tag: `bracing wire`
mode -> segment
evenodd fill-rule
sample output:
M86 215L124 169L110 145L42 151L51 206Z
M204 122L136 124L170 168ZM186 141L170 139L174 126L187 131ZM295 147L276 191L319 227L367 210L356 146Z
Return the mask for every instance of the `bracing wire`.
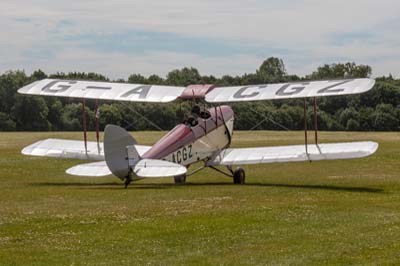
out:
M127 104L123 102L120 103L125 106L130 110L135 113L141 118L147 122L155 128L160 131L165 131L162 128L155 123L150 120L143 115L137 111L135 110ZM129 126L133 124L132 122L130 125L129 123Z
M262 121L258 123L250 129L250 131L254 130L256 128L260 125L267 120L271 122L281 128L287 131L291 131L291 130L279 123L275 121L271 118L266 116L263 114L260 115L265 118L264 119L263 121L262 119ZM260 114L260 113L255 110L251 108L249 110L253 112L253 113Z

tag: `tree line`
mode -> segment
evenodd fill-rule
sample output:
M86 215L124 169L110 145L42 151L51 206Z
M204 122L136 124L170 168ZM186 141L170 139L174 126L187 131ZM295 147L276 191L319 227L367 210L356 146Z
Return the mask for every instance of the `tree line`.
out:
M0 75L0 131L82 131L82 106L80 101L76 99L30 96L17 94L18 89L34 81L46 78L91 80L98 81L111 81L106 77L100 74L75 72L71 73L58 73L49 75L38 69L30 75L26 75L23 71L9 71ZM335 131L339 130L360 131L400 131L400 80L390 76L377 78L375 87L371 91L359 95L318 98L318 106L317 117L319 130ZM145 77L139 74L131 74L127 80L114 80L118 82L125 82L141 84L150 84L184 86L192 84L214 84L218 86L231 86L327 79L360 78L369 77L372 71L370 66L351 63L341 63L323 65L310 74L303 77L287 74L283 60L272 57L264 61L255 73L247 73L240 76L232 76L226 75L219 78L211 75L201 75L197 69L187 67L169 72L165 78L155 75ZM189 113L193 102L180 100L167 104L135 103L101 101L99 121L101 130L108 124L116 124L131 130L152 130L159 129L168 130L181 121L184 115ZM237 103L231 105L235 112L235 128L241 130L299 130L304 128L303 113L303 99L294 99L257 102ZM87 125L89 129L94 130L95 124L94 101L86 100ZM308 126L312 128L313 112L312 99L308 99ZM201 100L196 104L212 107Z

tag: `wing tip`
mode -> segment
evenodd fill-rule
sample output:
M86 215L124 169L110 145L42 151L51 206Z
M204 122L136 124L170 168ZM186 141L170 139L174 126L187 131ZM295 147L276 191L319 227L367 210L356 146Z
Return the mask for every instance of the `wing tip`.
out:
M21 154L30 156L34 156L37 155L33 153L33 150L38 146L46 140L40 140L38 141L37 141L25 147L21 150Z
M369 156L373 154L377 151L379 147L379 143L372 141L367 142L370 144L370 153L366 156Z
M37 83L38 84L39 81L34 81L36 82L33 82L24 86L16 91L20 94L29 94L30 89L34 87Z
M362 79L361 80L361 81L365 81L365 85L364 83L362 87L361 85L360 88L358 92L356 93L364 93L369 91L375 86L376 82L376 80L371 78L364 78Z

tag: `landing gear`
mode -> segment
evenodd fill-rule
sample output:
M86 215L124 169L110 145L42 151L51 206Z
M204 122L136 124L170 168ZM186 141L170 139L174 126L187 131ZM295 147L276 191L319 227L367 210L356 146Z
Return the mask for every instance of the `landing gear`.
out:
M184 174L185 175L174 176L175 185L176 184L185 184L186 182L186 175Z
M125 177L125 183L124 181L125 188L125 190L132 181L132 179L130 175L129 175Z
M233 183L236 184L245 184L245 171L241 168L240 167L236 169L233 173Z
M213 166L207 166L214 170L220 173L229 177L233 178L233 183L236 184L244 184L245 182L245 172L242 168L238 167L234 172L232 166L228 165L227 168L228 169L230 173L226 173L226 172L219 169Z

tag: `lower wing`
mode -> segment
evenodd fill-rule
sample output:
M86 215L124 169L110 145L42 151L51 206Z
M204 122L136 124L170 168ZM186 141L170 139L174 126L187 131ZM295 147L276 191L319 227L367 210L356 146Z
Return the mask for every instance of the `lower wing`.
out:
M112 173L104 160L104 154L103 143L91 142L87 142L87 151L85 151L85 146L83 141L56 139L47 139L45 140L41 140L26 147L22 150L22 154L27 155L61 158L79 159L88 160L94 160L95 162L76 165L66 170L67 174L78 176L86 176L97 177L111 175ZM160 160L156 160L142 159L134 166L133 171L138 177L156 177L180 175L186 173L186 168L180 165ZM134 145L139 155L143 155L152 146Z
M26 147L22 150L22 154L27 155L47 157L64 158L76 159L89 160L99 161L104 160L104 154L103 143L91 142L87 142L87 151L85 151L85 146L84 141L71 140L57 139L46 139L34 143ZM140 155L144 154L148 150L152 147L151 146L135 145L135 147Z
M251 148L230 148L223 150L216 155L213 159L208 162L208 165L234 165L257 164L267 163L288 162L313 161L324 160L349 159L360 158L369 156L376 152L379 143L371 142L349 142L347 143L336 143L328 144L308 145L306 153L305 145L283 146Z

